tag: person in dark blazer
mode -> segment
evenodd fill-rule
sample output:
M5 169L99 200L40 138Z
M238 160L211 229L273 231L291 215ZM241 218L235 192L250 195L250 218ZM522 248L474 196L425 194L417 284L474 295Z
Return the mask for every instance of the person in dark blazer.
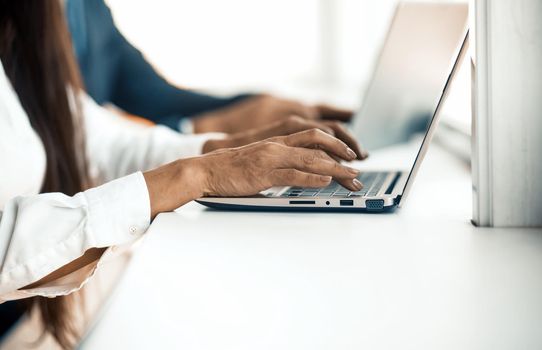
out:
M115 25L111 12L103 0L67 0L65 9L76 55L86 90L93 99L100 104L112 103L126 112L149 119L154 123L166 125L173 129L186 132L218 132L235 133L273 122L294 115L311 119L332 119L345 121L350 118L351 112L322 105L310 106L298 102L265 95L245 94L223 98L176 87L167 82L144 57L141 52L128 42Z

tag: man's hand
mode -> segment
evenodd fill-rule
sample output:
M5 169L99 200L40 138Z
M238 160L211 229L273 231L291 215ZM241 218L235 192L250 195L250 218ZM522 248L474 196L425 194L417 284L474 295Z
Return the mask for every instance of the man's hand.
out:
M353 116L353 112L350 110L342 109L328 105L324 104L319 104L315 106L321 119L345 122L349 122Z
M225 139L207 141L203 147L203 153L208 153L218 149L240 147L255 142L278 136L285 136L312 129L318 129L341 140L351 149L355 152L356 158L362 160L368 157L368 153L362 149L359 144L351 134L344 128L340 122L332 121L309 120L296 116L290 116L290 117L277 121L261 127L228 135Z
M201 115L193 119L195 133L213 132L236 133L256 128L285 119L293 115L309 120L330 120L349 121L352 115L351 111L339 109L325 105L310 106L299 102L266 95L253 97L227 107Z

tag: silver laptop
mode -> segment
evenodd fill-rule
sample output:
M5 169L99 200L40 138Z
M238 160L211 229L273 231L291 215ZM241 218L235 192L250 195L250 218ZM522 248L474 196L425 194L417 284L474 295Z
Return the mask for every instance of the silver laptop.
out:
M355 136L370 150L408 141L417 134L425 133L410 164L410 171L394 170L362 172L358 178L365 186L361 191L353 192L333 181L327 188L278 187L270 189L254 196L240 197L206 197L196 200L201 204L217 209L240 210L361 211L376 212L389 211L403 204L427 150L438 123L441 108L447 97L452 82L466 53L468 44L468 5L455 3L401 3L397 7L360 110L354 115L351 127Z

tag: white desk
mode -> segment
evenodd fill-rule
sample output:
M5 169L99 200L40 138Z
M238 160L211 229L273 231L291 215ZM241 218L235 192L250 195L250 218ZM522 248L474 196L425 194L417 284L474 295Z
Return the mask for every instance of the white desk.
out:
M196 204L188 205L177 212L159 216L118 289L113 302L101 322L83 345L83 349L247 349L537 349L542 348L542 231L522 229L480 229L470 225L470 177L466 166L433 144L420 172L406 207L393 214L336 214L219 212L206 210Z

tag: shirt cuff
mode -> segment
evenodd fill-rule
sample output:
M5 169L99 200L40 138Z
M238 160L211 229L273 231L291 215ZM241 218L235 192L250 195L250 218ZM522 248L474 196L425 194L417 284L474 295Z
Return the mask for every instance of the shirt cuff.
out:
M90 189L84 192L88 205L88 226L96 247L105 247L133 242L145 232L149 226L151 218L150 200L146 183L142 173L138 172L110 182L98 187Z

